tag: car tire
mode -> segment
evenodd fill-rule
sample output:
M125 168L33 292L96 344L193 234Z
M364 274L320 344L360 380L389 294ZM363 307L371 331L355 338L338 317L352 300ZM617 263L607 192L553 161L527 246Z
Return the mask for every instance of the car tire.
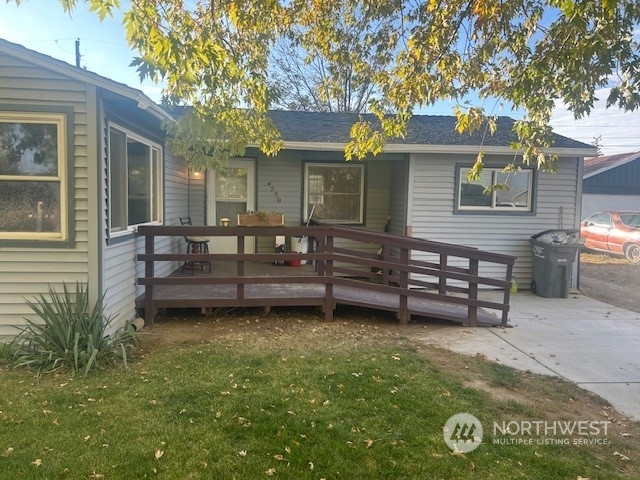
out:
M628 261L635 264L640 263L640 245L633 243L625 247L625 255Z

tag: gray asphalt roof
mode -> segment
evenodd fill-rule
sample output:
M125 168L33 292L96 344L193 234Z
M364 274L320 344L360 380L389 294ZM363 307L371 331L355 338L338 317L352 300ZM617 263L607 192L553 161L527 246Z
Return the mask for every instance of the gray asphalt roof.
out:
M516 137L512 130L515 120L509 117L502 116L497 119L498 129L494 136L487 134L483 140L483 132L478 131L472 134L458 134L455 130L456 119L452 116L416 115L410 118L406 137L389 139L388 144L443 145L467 145L508 146L515 141ZM358 120L359 116L355 114L341 113L278 111L270 111L269 115L277 126L284 141L295 142L311 142L346 143L350 141L349 131L352 125ZM554 148L593 148L593 146L554 133ZM365 115L361 118L374 122L375 118L371 115Z

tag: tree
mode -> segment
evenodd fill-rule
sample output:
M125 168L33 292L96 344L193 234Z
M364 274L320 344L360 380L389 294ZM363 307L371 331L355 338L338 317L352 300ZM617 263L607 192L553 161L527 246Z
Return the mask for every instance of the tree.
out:
M635 111L640 103L640 58L636 30L640 21L640 3L635 1L593 0L376 0L192 0L134 0L124 18L128 41L141 55L133 61L141 76L167 80L166 95L170 102L192 104L201 121L216 121L222 138L237 146L256 141L267 155L275 153L281 145L276 129L265 115L276 97L269 81L269 55L278 39L297 31L321 50L324 41L335 54L346 42L335 19L340 9L348 8L374 23L395 21L395 29L384 29L381 34L358 37L357 45L370 51L393 52L392 66L372 72L371 83L376 93L368 108L377 118L376 122L357 122L352 129L352 139L345 152L347 159L381 152L387 138L402 135L413 110L445 99L461 101L471 94L481 99L493 97L525 112L525 117L514 125L518 141L513 147L522 152L524 161L544 166L550 161L543 150L550 142L549 118L557 100L563 101L577 118L588 115L595 102L595 89L611 86L607 105ZM459 131L486 128L489 133L496 126L490 112L474 106L457 109ZM345 54L331 57L337 68L363 69L356 50L348 49ZM118 0L84 0L103 18L119 6ZM200 151L206 164L210 145L195 133L184 153ZM72 10L78 0L60 0L64 9Z
M371 12L345 0L339 0L335 8L325 13L331 17L327 19L334 27L333 35L328 38L318 35L314 28L293 26L287 34L276 41L270 58L271 64L269 84L277 94L276 105L290 110L361 113L366 112L370 100L376 93L373 78L378 72L389 69L394 57L393 42L388 41L399 25L396 18L371 18ZM383 44L378 40L383 37L388 40Z

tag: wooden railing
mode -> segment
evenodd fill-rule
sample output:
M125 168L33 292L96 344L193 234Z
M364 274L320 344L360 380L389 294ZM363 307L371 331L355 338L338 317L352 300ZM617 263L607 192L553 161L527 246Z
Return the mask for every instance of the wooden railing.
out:
M354 228L326 225L322 226L298 227L139 226L138 234L145 236L145 252L136 258L145 263L144 277L138 279L138 284L145 286L144 305L146 322L152 323L158 308L173 307L269 306L284 305L314 305L322 307L327 320L332 319L336 303L347 303L394 311L401 322L406 323L412 314L421 314L412 304L431 301L466 308L465 324L475 326L478 321L478 308L498 310L501 325L506 325L508 320L511 280L515 257L454 245ZM156 236L207 236L214 244L216 237L236 237L237 253L229 254L155 253ZM233 262L236 269L226 276L206 275L155 277L155 262L181 262L185 261L209 261L216 267L216 262ZM244 253L245 237L270 237L272 244L276 235L308 237L314 247L310 253ZM277 269L267 276L247 274L245 262L272 262L300 259L315 263L315 270L295 276L279 274ZM389 305L375 305L355 299L335 298L339 289L397 296L398 301ZM154 287L161 285L207 287L201 294L183 298L156 298ZM247 285L315 286L315 293L301 288L293 294L247 295ZM479 289L504 290L502 303L478 299ZM215 289L222 285L234 287L235 295L218 296ZM498 275L487 276L480 273L486 268L502 272ZM322 295L317 294L318 288L323 289Z

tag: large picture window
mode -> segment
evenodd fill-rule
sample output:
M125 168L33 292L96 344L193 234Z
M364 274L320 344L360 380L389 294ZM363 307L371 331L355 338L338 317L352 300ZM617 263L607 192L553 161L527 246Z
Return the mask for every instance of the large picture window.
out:
M162 160L161 150L159 146L122 128L111 125L109 131L109 215L110 229L112 233L127 231L138 225L161 222L162 202Z
M313 210L314 217L328 223L363 223L364 217L363 207L364 203L363 195L364 189L364 165L327 164L307 163L305 167L305 218L308 218Z
M459 168L456 202L457 209L462 211L485 210L513 212L529 212L533 211L532 205L533 201L533 181L534 173L532 169L523 169L517 172L504 173L498 168L484 168L481 173L479 181L470 181L466 178L471 168Z
M66 164L67 133L66 128L67 118L65 113L19 112L0 111L0 206L0 239L41 240L64 241L68 239L67 177Z

